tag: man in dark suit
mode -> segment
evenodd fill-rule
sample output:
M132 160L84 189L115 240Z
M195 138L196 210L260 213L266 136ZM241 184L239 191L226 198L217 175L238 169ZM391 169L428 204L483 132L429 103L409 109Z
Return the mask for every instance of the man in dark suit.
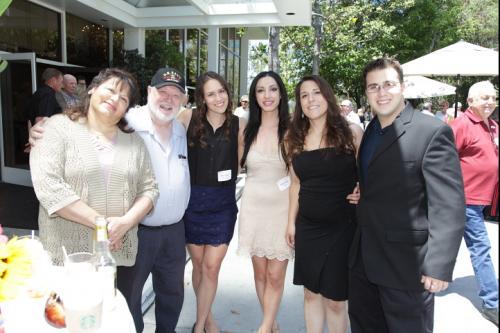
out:
M402 69L398 62L389 58L380 58L369 63L365 68L363 74L365 89L368 101L376 116L367 128L360 147L358 163L359 167L361 196L358 206L358 228L353 243L350 256L349 312L352 333L389 333L433 332L434 294L447 288L452 275L465 224L465 204L461 171L452 130L441 121L414 111L411 105L405 102L403 95L404 87Z

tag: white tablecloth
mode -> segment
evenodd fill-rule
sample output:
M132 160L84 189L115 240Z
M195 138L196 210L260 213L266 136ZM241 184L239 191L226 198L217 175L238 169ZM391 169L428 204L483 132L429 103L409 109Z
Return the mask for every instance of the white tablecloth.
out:
M66 328L58 329L47 323L44 316L44 308L47 297L31 298L24 296L10 301L0 303L0 309L4 318L5 332L10 333L26 333L30 332L45 333L70 333ZM102 323L101 328L96 332L103 333L117 332L124 333L136 333L134 323L125 299L121 293L117 290L116 303L115 309L103 312ZM51 282L57 284L61 282L61 268L54 268L54 277Z

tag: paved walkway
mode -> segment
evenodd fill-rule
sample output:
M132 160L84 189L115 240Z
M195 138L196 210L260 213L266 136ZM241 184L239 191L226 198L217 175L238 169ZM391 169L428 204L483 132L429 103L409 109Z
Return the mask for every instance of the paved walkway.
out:
M241 257L236 254L237 244L237 231L229 248L228 253L223 263L219 279L219 288L213 308L214 316L223 332L232 333L254 333L258 327L261 317L258 301L255 292L251 262L249 258ZM498 333L498 328L482 317L479 311L481 302L477 295L477 288L467 249L462 241L454 273L454 281L448 290L437 295L435 306L435 333ZM288 268L284 294L278 318L282 333L298 333L305 332L305 326L303 316L303 297L302 288L292 285L293 261ZM190 280L192 267L190 263L186 266L185 285L185 300L178 326L177 333L189 333L195 320L195 299ZM499 236L498 223L488 223L487 227L492 245L492 257L498 277L498 242ZM154 305L145 315L146 327L144 333L154 333Z

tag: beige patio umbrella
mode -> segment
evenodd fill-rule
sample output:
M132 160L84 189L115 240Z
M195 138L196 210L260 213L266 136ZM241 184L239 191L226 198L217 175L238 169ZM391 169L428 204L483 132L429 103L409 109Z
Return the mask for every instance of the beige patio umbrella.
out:
M498 62L499 58L497 51L463 41L461 41L430 53L402 65L404 75L442 76L457 76L458 80L462 76L498 76L499 70ZM455 104L457 106L457 95Z

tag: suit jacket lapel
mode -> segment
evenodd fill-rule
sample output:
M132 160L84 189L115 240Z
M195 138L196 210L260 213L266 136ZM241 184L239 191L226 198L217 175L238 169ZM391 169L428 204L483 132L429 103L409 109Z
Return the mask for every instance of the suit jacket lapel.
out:
M411 120L413 116L413 108L409 102L407 104L401 113L394 121L392 125L387 128L387 132L383 136L382 141L375 151L368 165L368 167L383 153L395 143L406 131L407 126L411 123Z

